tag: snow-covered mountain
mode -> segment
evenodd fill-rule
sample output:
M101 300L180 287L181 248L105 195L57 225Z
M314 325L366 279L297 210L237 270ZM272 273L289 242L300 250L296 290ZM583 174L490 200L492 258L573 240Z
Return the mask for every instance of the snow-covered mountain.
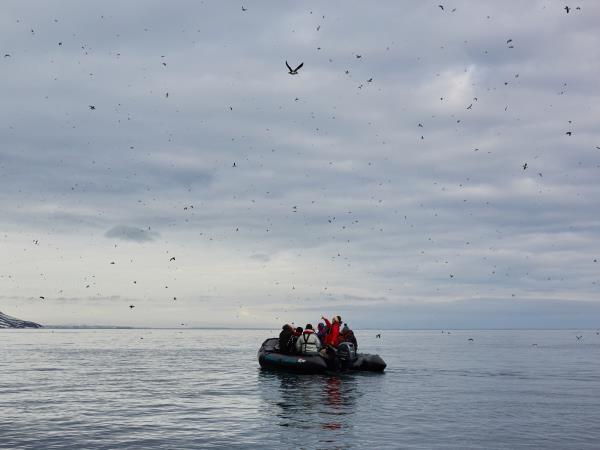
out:
M28 321L21 320L7 315L0 312L0 328L40 328L43 326L36 323Z

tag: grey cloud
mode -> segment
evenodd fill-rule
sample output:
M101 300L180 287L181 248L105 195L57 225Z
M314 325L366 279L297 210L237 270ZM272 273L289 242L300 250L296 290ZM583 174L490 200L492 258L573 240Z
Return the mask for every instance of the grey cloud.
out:
M150 230L123 225L117 225L106 231L105 236L109 238L114 238L131 241L140 242L146 242L155 240L159 235L157 232Z
M382 304L376 305L352 304L343 308L344 317L356 328L425 329L481 329L540 328L560 328L564 329L583 328L594 328L598 325L594 318L600 313L600 305L596 302L584 302L572 300L558 300L536 299L531 300L511 299L475 299L466 301L461 300L445 303L432 303L416 302L391 305ZM324 312L331 314L335 313L330 304L319 304L308 307L293 307L294 314L306 314L313 317L319 317ZM336 311L341 308L336 304Z

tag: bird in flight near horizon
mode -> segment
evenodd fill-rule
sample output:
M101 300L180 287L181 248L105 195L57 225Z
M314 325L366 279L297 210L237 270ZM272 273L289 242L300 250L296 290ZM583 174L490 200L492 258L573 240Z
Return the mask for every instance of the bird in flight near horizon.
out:
M288 69L290 75L296 75L298 74L298 70L303 67L303 62L294 69L291 68L291 67L286 60L285 62L286 66Z

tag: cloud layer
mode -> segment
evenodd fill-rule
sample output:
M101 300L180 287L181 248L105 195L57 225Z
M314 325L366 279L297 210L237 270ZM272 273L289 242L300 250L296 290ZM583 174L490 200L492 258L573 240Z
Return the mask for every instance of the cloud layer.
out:
M112 323L142 325L275 325L284 320L313 321L318 310L345 315L357 326L499 326L498 310L507 311L501 326L563 326L560 316L574 310L567 326L592 326L581 312L597 306L600 278L598 274L600 139L597 123L600 101L597 75L600 69L600 6L590 0L566 14L562 4L550 1L456 2L441 10L434 1L402 6L398 2L246 5L190 2L106 2L94 5L71 1L25 7L20 1L5 1L0 8L1 82L0 221L2 311L42 323ZM297 76L288 75L283 61L304 65Z

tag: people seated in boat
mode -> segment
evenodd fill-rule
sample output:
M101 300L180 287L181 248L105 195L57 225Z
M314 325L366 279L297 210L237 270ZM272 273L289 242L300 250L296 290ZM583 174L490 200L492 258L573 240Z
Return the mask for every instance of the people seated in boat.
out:
M341 333L339 339L339 343L344 342L349 342L353 344L354 348L357 352L358 348L357 341L353 331L349 328L347 323L345 323L341 331Z
M321 347L324 343L326 334L327 334L327 329L326 325L322 322L319 322L318 327L318 329L316 333L318 338L319 338L321 345Z
M296 343L299 337L301 336L303 332L303 328L301 327L297 327L294 331L290 345L291 350L291 354L296 352Z
M286 354L292 353L293 346L292 348L294 334L294 330L292 326L288 324L283 325L283 326L279 336L279 352Z
M306 326L301 336L298 337L296 341L296 349L297 353L302 354L309 354L318 353L321 347L321 343L319 339L314 331L312 324L308 323Z

